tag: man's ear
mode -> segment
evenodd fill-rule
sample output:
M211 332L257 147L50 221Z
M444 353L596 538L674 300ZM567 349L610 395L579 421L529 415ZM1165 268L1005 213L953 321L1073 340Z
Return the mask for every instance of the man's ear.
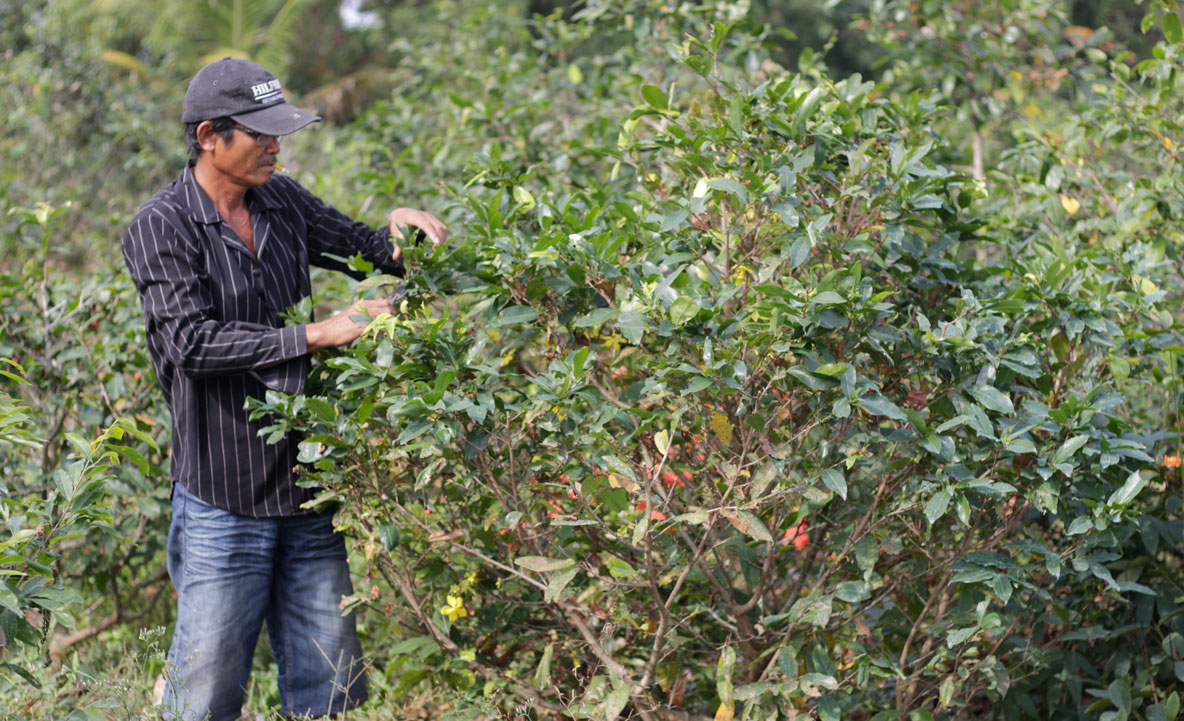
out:
M203 121L198 126L196 130L196 136L199 144L203 151L211 151L215 149L217 135L213 130L211 121Z

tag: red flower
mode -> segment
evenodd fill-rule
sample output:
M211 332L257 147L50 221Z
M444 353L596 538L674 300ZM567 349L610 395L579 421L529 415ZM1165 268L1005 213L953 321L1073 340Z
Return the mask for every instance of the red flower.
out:
M809 544L810 540L807 531L808 521L804 518L802 521L786 530L782 538L783 543L792 544L796 549L801 550Z
M686 487L686 481L691 481L691 475L689 471L683 471L679 473L667 470L662 473L660 477L663 483L668 487Z
M661 520L666 520L667 518L666 514L656 509L650 510L650 520L654 521ZM640 501L636 506L636 510L643 511L648 507L646 501Z

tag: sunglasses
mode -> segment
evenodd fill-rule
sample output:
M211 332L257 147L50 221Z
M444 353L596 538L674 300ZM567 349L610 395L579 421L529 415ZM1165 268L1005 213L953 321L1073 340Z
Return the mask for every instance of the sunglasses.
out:
M253 138L258 146L262 148L268 147L273 141L278 143L282 140L282 136L264 134L241 125L235 125L234 129L239 130Z

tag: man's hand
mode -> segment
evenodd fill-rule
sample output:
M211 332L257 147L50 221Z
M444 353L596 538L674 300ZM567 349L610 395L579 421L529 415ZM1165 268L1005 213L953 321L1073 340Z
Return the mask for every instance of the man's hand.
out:
M350 316L361 315L375 317L383 313L395 313L394 309L386 299L358 300L345 311L331 318L305 326L307 350L313 352L324 348L337 347L349 344L360 336L367 326L367 322L353 320Z
M448 228L438 218L424 211L407 208L397 208L388 214L389 225L392 239L394 243L393 258L397 260L402 256L402 250L399 243L405 239L404 229L410 227L420 228L434 245L443 245L448 239Z

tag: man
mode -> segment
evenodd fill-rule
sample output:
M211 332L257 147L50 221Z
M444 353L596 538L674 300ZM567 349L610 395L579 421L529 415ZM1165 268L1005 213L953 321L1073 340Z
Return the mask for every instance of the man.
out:
M302 506L314 492L296 485L297 436L269 446L243 408L247 397L261 397L267 389L301 393L313 351L352 343L366 327L356 317L393 311L385 300L360 301L338 316L303 326L285 327L279 314L310 294L309 265L348 270L340 259L360 253L384 272L403 275L402 251L396 243L406 227L417 227L437 245L447 240L447 227L431 214L403 207L388 213L388 227L377 231L346 217L285 176L274 176L282 137L320 119L285 102L278 80L255 62L228 58L204 66L190 82L182 108L191 160L179 178L158 192L139 212L122 238L123 254L144 306L150 354L172 416L173 517L168 540L168 568L178 595L178 613L163 702L166 719L238 719L260 627L266 621L279 672L284 715L332 715L357 706L367 697L354 618L340 615L340 598L352 593L343 538L333 531L331 513L315 514Z

